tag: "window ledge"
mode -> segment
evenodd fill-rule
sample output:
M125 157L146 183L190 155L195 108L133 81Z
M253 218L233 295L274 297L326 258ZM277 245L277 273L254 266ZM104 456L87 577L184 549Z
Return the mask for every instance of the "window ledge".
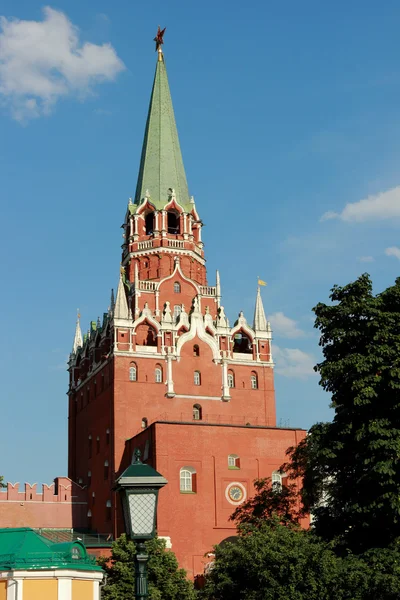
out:
M231 470L240 470L240 467L236 466L228 466L228 469Z
M194 494L195 496L196 492L192 491L186 491L180 490L180 493L183 494Z

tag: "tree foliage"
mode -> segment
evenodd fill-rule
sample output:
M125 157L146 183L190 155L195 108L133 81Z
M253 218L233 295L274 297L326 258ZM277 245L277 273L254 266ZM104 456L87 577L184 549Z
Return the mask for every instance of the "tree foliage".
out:
M300 516L299 507L299 495L297 489L297 485L293 483L286 485L278 486L272 483L270 478L263 478L254 481L254 485L256 492L252 497L236 508L230 518L232 520L239 524L251 524L255 526L259 526L272 520L275 522L277 520L284 525L293 524L298 524Z
M179 568L177 560L174 553L165 549L165 540L156 538L145 543L149 556L148 567L149 589L149 600L193 600L195 597L192 583L186 579L186 574L184 570ZM134 597L135 550L135 544L123 534L112 545L111 560L103 557L99 558L99 563L107 574L107 584L103 590L103 600L124 600Z
M315 325L321 332L321 343L324 360L315 367L321 376L320 385L332 395L332 406L335 411L333 422L314 424L306 438L297 449L291 449L289 465L285 465L293 477L300 476L304 477L303 495L304 509L314 511L316 532L326 539L335 539L337 543L358 553L377 547L387 547L400 535L400 277L392 287L374 296L370 278L366 274L344 287L334 286L331 295L332 305L318 304L314 309L316 317Z
M306 531L292 524L281 525L278 519L271 519L268 524L246 525L239 526L239 536L235 542L216 545L214 565L206 579L205 587L200 596L203 600L229 600L233 599L262 600L396 600L400 597L400 553L397 547L386 549L371 550L364 555L357 556L349 553L342 557L337 555L332 544L324 541L311 531Z

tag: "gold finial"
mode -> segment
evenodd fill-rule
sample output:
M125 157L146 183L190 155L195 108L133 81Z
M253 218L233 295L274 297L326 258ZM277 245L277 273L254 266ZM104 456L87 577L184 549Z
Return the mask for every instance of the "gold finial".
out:
M77 310L77 321L79 321L81 316L80 314L79 307Z

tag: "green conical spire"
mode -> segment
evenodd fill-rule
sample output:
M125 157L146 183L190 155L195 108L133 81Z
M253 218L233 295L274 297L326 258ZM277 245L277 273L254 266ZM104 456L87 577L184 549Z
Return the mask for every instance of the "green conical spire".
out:
M158 52L158 58L152 92L144 138L139 172L134 204L130 205L133 213L149 194L151 203L158 209L163 208L169 199L171 187L175 192L177 202L189 212L192 207L190 203L188 188L181 152L163 54L160 48Z

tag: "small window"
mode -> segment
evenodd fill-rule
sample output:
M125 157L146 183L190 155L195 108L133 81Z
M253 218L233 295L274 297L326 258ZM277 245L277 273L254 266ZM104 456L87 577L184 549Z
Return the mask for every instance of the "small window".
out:
M106 445L109 445L110 441L110 431L108 428L106 431Z
M155 370L155 382L158 383L162 383L163 377L162 370L161 366L158 365Z
M89 435L88 440L88 450L89 458L93 457L92 456L92 437L93 436Z
M271 478L272 488L274 491L279 492L282 490L282 483L283 475L284 474L279 471L274 471Z
M235 386L235 380L233 371L229 371L227 376L228 386L230 388L234 388Z
M98 454L100 451L100 438L101 437L97 436L96 441L96 453Z
M104 480L108 480L109 476L109 463L107 459L104 463Z
M199 371L195 371L194 374L194 384L199 386L200 384L201 386L201 375Z
M111 501L109 500L107 500L106 505L106 521L111 521Z
M154 226L154 214L155 213L151 212L145 217L145 223L146 235L151 235L153 234Z
M254 389L258 389L258 378L256 373L254 372L252 372L251 375L251 388Z
M131 363L129 370L129 380L133 382L136 382L137 380L137 367L135 363Z
M143 429L147 428L148 424L148 419L146 418L142 418L141 423L141 425L142 429Z
M73 547L71 551L71 558L74 560L79 560L81 557L81 553L79 548L77 547Z
M196 403L193 407L193 420L202 420L202 410L201 405L197 404Z
M192 467L183 467L180 471L180 491L183 493L188 493L192 492L193 493L197 491L196 480L196 470Z
M228 456L228 468L231 469L240 469L240 458L239 456L235 454L232 454Z
M88 488L91 484L91 475L92 477L91 471L88 471L87 477L88 483Z
M92 506L96 505L95 504L95 500L96 496L95 497L95 492L92 492Z
M178 319L180 314L181 314L182 310L182 305L176 305L174 306L173 319L175 323L179 320Z
M196 343L193 347L193 356L195 357L199 357L200 355L200 350L198 345Z
M179 282L174 282L174 293L180 293L181 291L181 286Z

